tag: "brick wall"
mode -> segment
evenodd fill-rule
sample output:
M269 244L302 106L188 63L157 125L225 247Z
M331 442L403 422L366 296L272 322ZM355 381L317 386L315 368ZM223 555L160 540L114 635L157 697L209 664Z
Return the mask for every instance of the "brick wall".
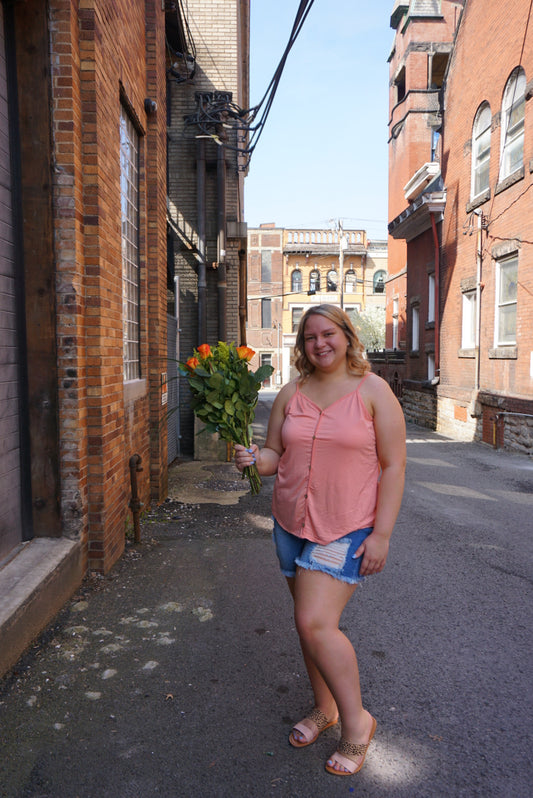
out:
M166 426L161 424L160 373L166 370L166 212L164 16L159 2L83 0L79 3L57 0L50 4L54 162L54 228L57 263L58 362L60 386L60 413L61 505L65 534L87 536L89 567L107 571L121 554L129 516L130 480L128 461L133 453L141 455L143 466L138 482L143 503L166 496ZM122 103L140 134L140 268L141 379L134 385L123 383L122 277L119 124ZM143 104L147 95L157 103L158 113L148 118Z

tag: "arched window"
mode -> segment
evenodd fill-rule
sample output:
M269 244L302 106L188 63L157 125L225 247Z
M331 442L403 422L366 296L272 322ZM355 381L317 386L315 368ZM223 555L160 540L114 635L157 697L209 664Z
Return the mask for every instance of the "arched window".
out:
M374 273L373 279L373 289L374 293L383 293L385 288L385 282L386 274L385 270L379 270Z
M471 196L475 197L486 191L489 187L489 169L490 163L491 129L492 116L490 107L487 103L483 103L478 110L474 122L472 140L472 169Z
M296 292L301 292L302 288L302 272L298 269L294 269L291 275L291 291Z
M345 275L345 287L344 289L346 293L356 293L356 285L357 281L356 277L356 273L353 269L349 269Z
M512 72L505 89L502 103L501 138L500 181L518 170L523 164L524 135L525 95L526 79L524 71L519 67Z
M338 278L337 273L334 269L330 269L327 274L327 291L336 292L338 287Z
M320 291L320 274L318 270L314 269L310 272L309 279L309 290L314 291Z

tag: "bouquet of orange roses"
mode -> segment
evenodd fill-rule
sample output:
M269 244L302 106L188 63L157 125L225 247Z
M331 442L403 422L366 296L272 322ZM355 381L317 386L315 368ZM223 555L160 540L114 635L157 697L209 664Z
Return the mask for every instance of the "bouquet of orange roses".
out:
M191 406L195 414L205 425L208 432L218 432L221 439L250 447L252 438L252 426L261 383L272 374L273 368L269 365L263 365L254 372L250 370L248 364L255 352L247 346L237 346L233 343L219 342L217 346L212 348L207 344L200 345L186 363L179 363L180 373L187 378L193 396ZM255 464L243 470L243 478L248 477L252 494L258 494L262 484Z

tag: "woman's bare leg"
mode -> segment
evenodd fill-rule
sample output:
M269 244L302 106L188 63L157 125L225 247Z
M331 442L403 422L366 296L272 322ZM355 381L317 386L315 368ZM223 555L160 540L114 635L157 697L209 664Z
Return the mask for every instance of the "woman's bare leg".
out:
M340 617L356 586L337 580L324 573L302 569L298 569L294 584L295 620L306 662L310 661L311 669L318 687L323 684L336 703L340 714L343 737L353 743L367 743L373 719L362 706L357 659L352 644L339 628Z

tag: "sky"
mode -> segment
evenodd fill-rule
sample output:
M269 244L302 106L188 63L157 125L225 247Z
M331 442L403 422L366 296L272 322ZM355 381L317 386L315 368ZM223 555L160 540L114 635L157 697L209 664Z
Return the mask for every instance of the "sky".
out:
M341 220L345 229L365 229L370 239L387 239L388 130L388 58L392 48L394 32L389 23L395 0L315 0L290 53L266 123L252 156L245 184L245 217L249 228L272 222L279 227L332 228L332 220ZM287 44L300 0L251 0L250 106L258 104L263 97Z

